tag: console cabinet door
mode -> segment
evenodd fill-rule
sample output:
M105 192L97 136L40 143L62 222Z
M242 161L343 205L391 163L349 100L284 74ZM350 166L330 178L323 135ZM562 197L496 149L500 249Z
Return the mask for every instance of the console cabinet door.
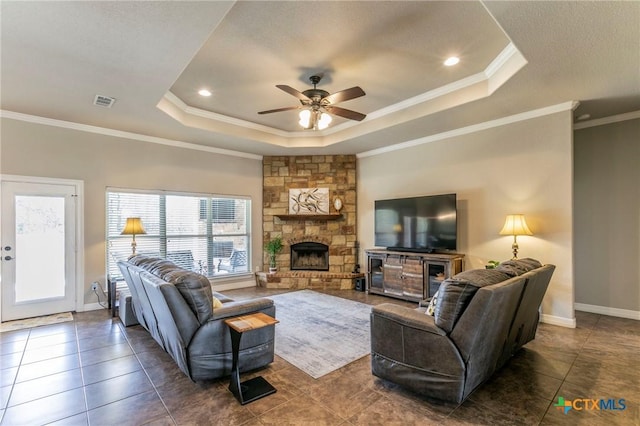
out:
M424 277L423 262L421 258L417 257L405 257L403 260L402 270L403 294L406 298L413 299L418 301L424 299Z
M424 275L426 279L427 286L426 287L426 297L433 297L438 290L442 282L447 278L451 276L447 263L439 262L428 261L424 263L424 268L425 272Z
M384 276L383 278L384 270L383 266L384 264L386 256L382 256L368 255L368 268L367 272L368 278L368 291L381 294L384 293Z
M403 295L403 282L401 256L388 256L384 265L384 292L394 295L401 296Z

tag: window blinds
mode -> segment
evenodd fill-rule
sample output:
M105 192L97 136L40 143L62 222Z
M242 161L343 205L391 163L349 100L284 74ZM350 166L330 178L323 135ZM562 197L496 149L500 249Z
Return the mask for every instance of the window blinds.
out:
M140 217L147 234L135 236L137 245L136 252L168 259L180 266L213 277L248 272L250 246L250 200L243 198L178 194L131 192L107 190L107 223L106 230L108 275L117 279L122 277L117 265L117 260L126 260L132 253L131 243L132 235L120 235L128 217Z

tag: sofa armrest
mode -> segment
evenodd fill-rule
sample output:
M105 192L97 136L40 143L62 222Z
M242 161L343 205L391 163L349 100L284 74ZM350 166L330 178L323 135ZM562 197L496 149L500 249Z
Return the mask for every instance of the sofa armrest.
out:
M446 332L435 325L434 317L426 314L424 309L414 309L398 305L386 303L372 307L372 315L377 315L394 321L402 325L442 336L446 336Z
M374 375L410 386L417 391L426 386L432 387L436 382L439 389L447 383L461 384L464 380L464 364L456 347L443 330L436 326L433 317L424 313L424 308L413 309L409 307L387 304L372 307L371 318L371 337L372 371Z
M421 307L425 308L429 306L433 297L428 297L430 298L424 299L418 302L418 306Z
M251 300L237 301L224 303L222 307L214 309L213 314L209 320L210 321L216 321L227 318L235 317L269 309L274 307L274 303L273 300L265 298L260 298Z

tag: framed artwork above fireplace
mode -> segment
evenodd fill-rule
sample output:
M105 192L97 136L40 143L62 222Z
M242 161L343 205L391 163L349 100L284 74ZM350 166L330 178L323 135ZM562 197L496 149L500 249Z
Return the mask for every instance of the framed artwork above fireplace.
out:
M289 189L289 214L311 215L328 214L330 213L329 209L329 188L297 188L295 189Z

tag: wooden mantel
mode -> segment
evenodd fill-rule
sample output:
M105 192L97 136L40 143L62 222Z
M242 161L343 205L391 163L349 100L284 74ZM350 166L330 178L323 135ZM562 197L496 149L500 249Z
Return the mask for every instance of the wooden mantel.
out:
M332 220L336 220L342 218L342 213L337 213L333 214L280 214L274 215L282 220L326 220L324 221Z

